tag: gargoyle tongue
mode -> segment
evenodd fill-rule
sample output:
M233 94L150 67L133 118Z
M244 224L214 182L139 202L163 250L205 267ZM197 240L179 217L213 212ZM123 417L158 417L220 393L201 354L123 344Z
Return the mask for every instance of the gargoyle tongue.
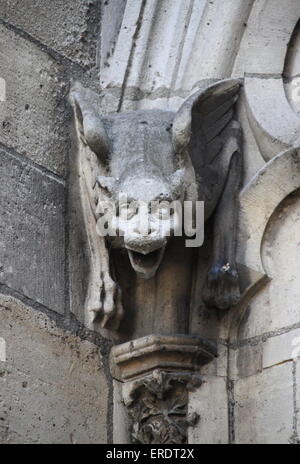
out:
M146 280L152 278L155 274L162 260L165 249L165 245L161 248L146 254L147 255L128 249L127 248L129 258L132 266L135 271L139 277Z

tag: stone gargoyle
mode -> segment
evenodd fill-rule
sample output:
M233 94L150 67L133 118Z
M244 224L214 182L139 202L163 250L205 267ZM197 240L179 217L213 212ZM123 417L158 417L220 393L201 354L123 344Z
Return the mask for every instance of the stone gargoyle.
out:
M237 204L242 175L242 133L240 125L235 117L235 108L241 84L236 80L223 80L193 94L185 101L177 113L159 110L140 110L109 114L99 114L92 92L76 83L71 90L71 99L75 110L77 131L80 141L79 163L81 195L89 244L91 268L86 308L90 321L101 320L101 326L116 329L123 315L121 292L117 283L112 278L107 242L127 250L132 267L141 278L151 278L157 270L162 260L169 238L162 227L155 227L155 217L150 218L154 225L150 235L145 236L134 226L121 232L118 237L102 237L97 227L100 216L99 204L106 200L116 204L123 195L132 202L174 201L204 201L205 221L214 214L214 227L212 263L202 295L207 306L225 310L238 302L240 296L239 283L235 259L237 220ZM135 210L126 218L134 222L139 211ZM119 204L116 214L121 214Z

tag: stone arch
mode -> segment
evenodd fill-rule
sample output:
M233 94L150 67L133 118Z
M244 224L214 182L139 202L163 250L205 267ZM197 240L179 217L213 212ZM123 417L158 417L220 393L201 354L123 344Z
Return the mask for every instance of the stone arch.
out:
M237 341L239 325L250 300L259 288L265 284L270 278L264 266L261 253L264 237L270 220L281 203L292 193L300 187L300 149L291 149L278 155L261 169L254 178L243 190L240 197L240 217L237 253L237 261L240 268L243 297L241 303L229 313L223 322L221 332L223 337L228 339L233 343Z

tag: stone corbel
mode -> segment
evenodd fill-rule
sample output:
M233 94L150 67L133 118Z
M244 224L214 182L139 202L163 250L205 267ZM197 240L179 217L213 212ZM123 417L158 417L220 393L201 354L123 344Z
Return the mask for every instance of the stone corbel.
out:
M203 297L208 306L226 310L238 301L240 295L235 256L235 246L237 223L234 211L237 205L237 194L242 173L242 130L236 118L236 103L239 97L241 81L228 79L219 81L192 94L176 112L146 111L109 115L102 115L95 104L94 94L77 83L72 87L71 98L74 108L79 147L78 160L79 183L89 252L89 279L85 307L86 320L89 327L104 333L124 329L125 338L134 340L113 348L111 356L111 371L114 378L123 383L123 399L132 421L131 437L133 442L186 444L188 427L196 423L197 415L187 416L188 392L202 383L198 375L200 367L213 360L217 354L216 345L202 338L189 335L190 301L196 247L186 245L184 238L177 240L175 226L168 232L161 220L164 203L177 199L183 209L185 200L206 202L208 218L214 212L216 201L220 204L214 229L215 247ZM147 235L140 227L142 206L135 208L133 215L128 214L128 207L145 202L152 203L157 199L165 199L159 211L150 210L150 223L156 227ZM182 223L182 214L174 213L174 223ZM123 193L132 200L121 203ZM111 212L109 219L105 214L105 208ZM127 217L125 221L122 212L125 207ZM119 225L114 231L113 224Z
M111 370L113 377L122 383L122 390L123 400L131 421L130 435L133 443L152 444L183 444L187 442L187 435L188 427L195 425L199 419L198 413L188 416L188 392L200 386L202 382L198 373L201 366L213 360L217 353L215 344L206 340L196 337L180 335L176 336L167 336L151 335L114 347L111 353Z

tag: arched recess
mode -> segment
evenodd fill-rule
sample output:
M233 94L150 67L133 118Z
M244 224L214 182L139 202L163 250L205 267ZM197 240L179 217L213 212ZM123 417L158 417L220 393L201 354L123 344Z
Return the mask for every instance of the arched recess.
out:
M238 338L239 343L247 339L261 336L265 334L288 330L293 326L299 325L300 319L299 303L300 295L299 277L300 271L299 220L300 222L300 189L297 189L282 201L270 218L264 234L261 249L261 254L263 265L270 279L269 283L251 300L249 307L239 327Z
M227 314L223 322L220 335L234 344L237 340L239 325L250 300L260 287L261 287L270 279L262 261L261 251L264 235L271 217L283 200L300 187L300 148L289 150L278 155L266 164L243 190L240 196L240 217L237 250L237 260L241 277L241 285L243 294L241 302Z
M243 73L245 77L245 92L246 108L250 125L257 144L265 161L268 161L281 152L291 147L300 147L300 120L297 114L300 104L300 92L295 91L295 84L300 86L299 75L299 62L300 44L299 31L300 5L298 1L290 0L283 2L279 0L255 0L235 65L234 75L239 76Z
M237 260L240 263L244 294L241 304L233 311L222 328L232 342L237 341L237 331L245 309L259 287L268 281L269 277L264 267L261 255L263 238L271 217L283 200L300 187L299 149L300 139L300 3L293 0L286 2L276 2L277 6L274 9L274 2L256 0L249 19L249 27L245 33L235 67L236 73L242 62L241 53L248 68L244 68L245 76L245 106L250 126L261 153L267 163L245 187L241 193L240 221ZM244 42L248 43L252 44L248 50L243 48ZM260 50L262 46L267 55L265 60ZM253 60L248 59L253 52Z
M299 115L300 113L300 18L294 29L289 45L285 61L284 72L283 76L284 78L284 86L287 98L291 106L295 112Z
M243 190L240 196L240 218L237 257L243 295L239 304L233 308L221 319L211 315L205 326L206 334L216 336L217 329L213 330L219 323L218 344L219 357L215 363L201 369L201 374L205 380L204 386L190 395L190 413L199 408L202 419L196 427L189 432L191 443L223 443L234 442L241 443L255 441L262 423L261 416L272 417L267 406L261 406L260 414L255 414L251 408L256 404L261 404L269 393L262 381L255 383L255 374L261 372L263 363L261 353L263 348L259 345L246 353L239 349L240 337L240 328L249 305L254 303L256 311L249 323L255 325L255 316L263 313L281 310L274 300L273 307L265 308L265 300L258 300L261 294L268 290L266 284L274 284L271 279L274 274L263 258L262 252L268 252L264 247L266 233L274 229L269 226L277 215L278 209L288 196L300 189L300 149L292 149L281 153L267 163ZM266 431L264 440L271 440L274 427L281 423L280 419L270 426L271 432ZM244 379L244 390L237 384L240 378ZM281 392L282 386L278 381L274 388ZM287 378L284 383L284 387L292 388ZM249 416L253 422L249 429ZM276 278L277 283L280 270L278 270ZM276 392L276 398L282 398ZM204 317L200 322L205 324ZM263 398L261 403L256 399ZM286 279L283 285L288 285ZM293 286L297 285L296 278ZM248 421L244 427L241 426Z

